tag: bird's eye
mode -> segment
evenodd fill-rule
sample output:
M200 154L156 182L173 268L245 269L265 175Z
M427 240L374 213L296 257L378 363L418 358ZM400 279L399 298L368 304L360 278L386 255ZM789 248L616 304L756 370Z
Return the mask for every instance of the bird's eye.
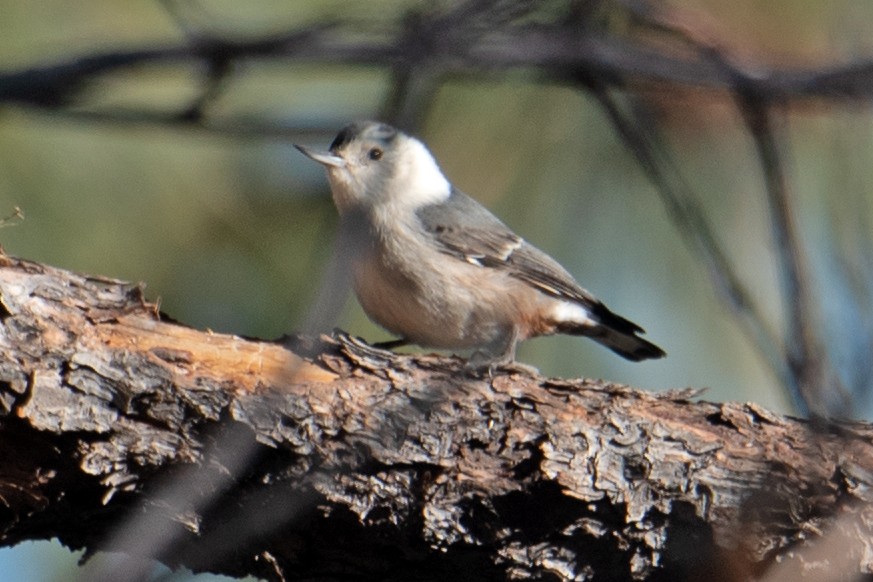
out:
M383 157L383 150L382 150L378 148L372 148L368 153L368 155L369 159L378 161L379 160Z

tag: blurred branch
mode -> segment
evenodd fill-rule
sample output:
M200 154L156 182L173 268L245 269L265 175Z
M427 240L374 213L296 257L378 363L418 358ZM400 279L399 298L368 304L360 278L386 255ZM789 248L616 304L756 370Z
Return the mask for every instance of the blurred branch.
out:
M0 545L56 537L72 548L110 549L203 571L268 579L409 580L579 579L703 579L763 571L771 563L803 562L831 523L852 540L846 574L873 571L873 505L873 425L853 424L814 433L804 422L773 414L753 405L692 403L693 390L655 395L608 383L511 374L472 379L457 358L393 355L348 337L289 340L287 346L198 331L162 320L137 287L2 256L0 278ZM149 572L128 562L85 572L87 580L140 580ZM851 528L841 526L845 514L852 514Z
M645 115L640 103L630 114L624 111L614 96L594 79L583 79L579 81L594 94L606 112L616 131L654 185L668 213L678 230L701 259L720 297L768 364L776 377L783 381L789 380L782 349L776 336L769 328L765 318L731 263L700 205L678 171L671 165L669 156L658 147L657 130L650 116Z
M681 36L693 47L735 78L733 90L738 106L753 139L765 178L765 191L771 228L779 263L786 324L784 335L786 371L783 382L794 400L797 410L803 414L849 416L852 411L852 399L833 367L817 317L821 316L814 298L807 259L796 224L794 202L772 119L772 109L775 104L784 102L781 97L762 91L761 87L749 83L747 75L729 60L729 53L711 36L705 37L691 28L677 23L684 19L679 12L655 8L647 13L657 12L656 20L669 30Z
M771 107L785 97L757 82L731 60L729 51L717 40L717 36L689 25L687 13L645 0L624 0L631 11L649 26L657 26L679 39L701 58L710 62L733 80L731 88L754 141L765 177L765 193L781 276L786 325L781 350L766 329L766 323L760 312L751 304L731 266L722 253L707 223L688 194L683 197L689 209L684 217L669 183L663 179L653 158L644 154L652 149L647 144L645 133L652 125L637 115L634 123L619 119L615 107L610 115L623 138L638 158L653 180L680 230L688 235L696 249L710 267L710 275L726 302L751 336L792 397L799 413L826 417L830 415L849 416L852 410L852 399L833 367L816 318L819 314L809 278L807 261L795 224L794 209L786 172L772 124Z
M811 413L821 416L828 416L827 391L842 391L836 378L830 376L831 372L827 362L827 353L816 331L818 327L814 318L817 312L813 304L806 260L797 231L789 188L768 109L754 93L739 91L740 107L755 142L764 172L770 221L781 268L782 292L786 315L786 354L790 376L788 384L798 409L804 415ZM850 412L850 399L846 394L839 411L840 415Z
M206 65L260 59L278 59L294 61L394 67L405 64L407 68L437 64L444 70L457 74L475 74L510 68L530 68L556 78L565 78L568 73L595 75L606 83L657 82L691 87L732 90L739 81L772 100L815 98L820 99L864 99L873 96L873 61L868 60L812 69L770 69L756 65L750 73L739 67L730 73L703 54L684 54L674 49L572 23L539 24L515 23L516 13L501 14L502 20L474 20L475 26L460 24L460 19L421 19L416 35L386 31L367 33L376 40L360 40L360 35L349 35L355 24L334 22L307 27L270 38L239 41L200 36L175 46L94 53L51 65L35 66L24 71L0 73L0 102L51 108L62 107L76 99L82 87L103 75L148 64L190 62Z
M97 111L72 109L50 110L46 114L60 119L86 123L96 123L117 124L129 126L169 126L239 139L254 140L275 139L285 141L307 137L323 137L325 133L335 129L308 124L289 122L266 121L258 119L239 118L233 119L220 119L206 116L198 118L188 114L190 107L181 113L169 113L122 108L114 108Z

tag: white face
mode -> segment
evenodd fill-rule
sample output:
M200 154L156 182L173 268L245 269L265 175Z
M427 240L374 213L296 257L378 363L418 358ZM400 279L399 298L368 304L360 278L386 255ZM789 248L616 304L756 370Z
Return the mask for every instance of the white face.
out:
M335 202L340 212L356 207L380 207L384 206L414 208L443 201L451 194L451 186L440 170L434 158L421 142L383 124L367 122L349 126L339 134L330 149L330 153L321 159L315 158L326 166Z

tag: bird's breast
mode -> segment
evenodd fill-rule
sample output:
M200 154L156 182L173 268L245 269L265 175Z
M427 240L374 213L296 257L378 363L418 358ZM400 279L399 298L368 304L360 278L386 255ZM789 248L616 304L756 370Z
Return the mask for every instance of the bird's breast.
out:
M483 269L446 255L414 237L393 236L389 237L374 237L363 252L357 254L353 268L355 292L364 310L371 319L386 329L415 343L426 346L453 349L471 348L492 342L497 334L506 333L507 320L494 305L497 289L486 289L489 285Z

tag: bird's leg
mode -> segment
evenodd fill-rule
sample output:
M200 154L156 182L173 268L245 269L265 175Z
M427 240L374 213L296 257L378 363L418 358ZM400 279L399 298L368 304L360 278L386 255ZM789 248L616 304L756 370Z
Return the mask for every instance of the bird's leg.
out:
M396 348L404 346L410 343L406 338L398 338L398 339L381 342L373 343L372 347L388 351L390 351Z
M487 369L491 371L497 368L514 362L518 337L518 333L514 326L505 335L501 335L495 340L485 346L474 351L471 356L468 362L468 367L472 369L483 371Z
M516 349L519 340L517 328L513 327L511 332L489 346L475 351L471 356L467 364L468 370L479 373L487 373L489 377L493 376L494 371L501 369L532 374L538 374L538 370L533 367L515 362Z

